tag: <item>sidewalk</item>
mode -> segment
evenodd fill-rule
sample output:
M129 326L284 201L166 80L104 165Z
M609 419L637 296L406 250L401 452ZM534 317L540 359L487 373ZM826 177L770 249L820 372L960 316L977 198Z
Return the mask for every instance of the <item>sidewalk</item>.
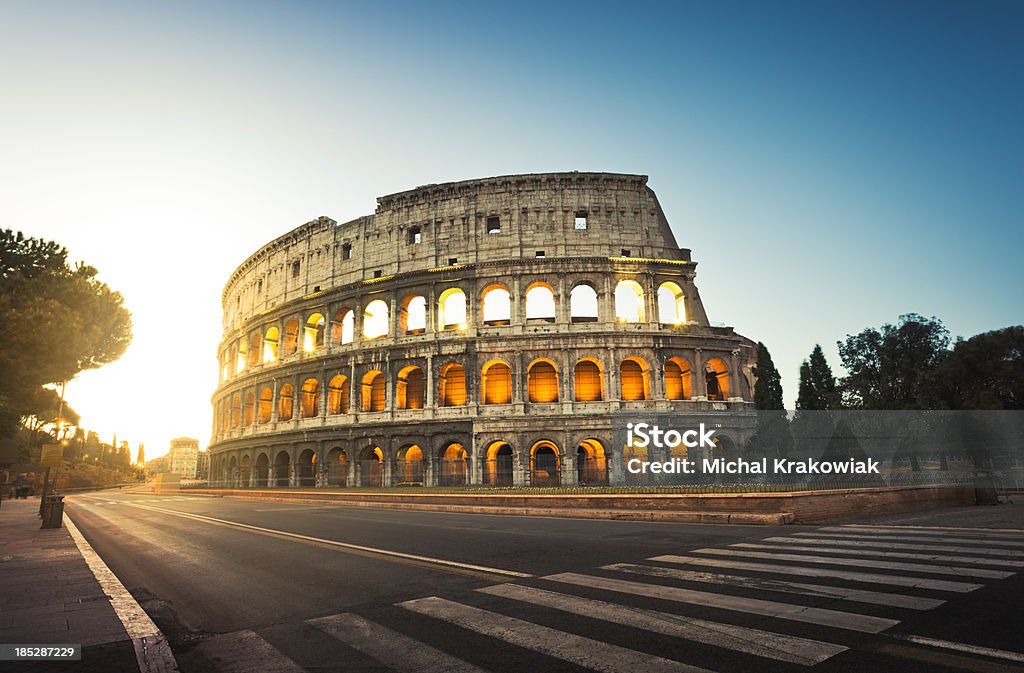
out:
M61 671L118 673L139 671L134 646L110 602L66 528L41 530L38 515L39 499L4 500L0 509L0 644L81 644L82 661L0 662L0 670L12 673L21 671L55 673Z

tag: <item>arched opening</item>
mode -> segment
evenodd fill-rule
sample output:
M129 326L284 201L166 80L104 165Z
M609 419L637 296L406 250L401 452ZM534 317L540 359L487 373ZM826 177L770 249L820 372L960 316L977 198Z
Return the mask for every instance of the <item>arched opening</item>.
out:
M243 426L248 427L253 424L255 408L255 394L251 391L246 393L243 409Z
M557 445L547 440L541 440L533 445L531 449L531 486L560 486L560 466L559 451Z
M259 396L257 416L257 422L261 424L268 423L272 421L273 395L272 388L265 387L261 389Z
M467 401L466 380L465 370L463 366L457 363L448 363L441 368L440 372L439 395L439 406L460 406L465 405Z
M400 409L423 409L425 402L425 377L423 369L417 366L408 366L399 371L396 382L396 407Z
M350 387L348 377L342 374L338 374L331 378L328 385L328 398L327 402L328 406L327 413L332 415L343 414L347 414L349 410Z
M597 322L599 317L598 298L596 290L586 283L574 286L570 293L570 307L571 321L575 323L592 322Z
M737 454L736 444L728 435L716 434L713 440L715 446L711 449L709 458L713 459L717 458L727 460L736 456Z
M531 286L526 293L526 321L554 323L556 315L556 307L554 293L552 287L544 283L538 283Z
M243 488L250 488L252 485L252 461L250 455L246 455L241 459L240 468L240 481L239 486Z
M229 378L231 372L230 365L230 352L226 350L223 354L222 352L220 377L221 383Z
M347 453L340 447L334 447L328 452L326 461L327 469L327 482L329 486L344 487L348 486L349 469L349 465Z
M641 463L649 462L649 449L645 446L638 446L634 444L626 444L623 448L623 457L624 479L626 484L631 485L646 484L650 478L649 473L639 472L634 473L628 469L631 461L635 460Z
M228 459L226 480L229 488L237 488L239 484L239 478L238 461L236 456L233 455Z
M383 483L383 451L378 447L366 447L360 454L359 468L360 472L359 479L359 485L365 487L381 487Z
M426 325L426 299L421 295L409 295L402 302L400 307L399 322L399 329L401 333L412 335L425 333Z
M705 364L705 380L708 400L723 401L728 400L730 396L730 380L727 366L724 361L718 358L711 358Z
M285 451L280 451L277 455L274 463L273 486L279 488L288 487L290 476L290 459L289 454Z
M297 320L293 319L286 323L281 351L282 357L287 357L293 354L297 351L299 330L299 325Z
M412 445L399 451L398 456L398 469L395 476L395 485L402 486L422 485L424 481L424 467L423 454L421 448L417 445Z
M451 443L443 450L441 454L438 482L440 486L461 486L467 484L467 463L468 455L466 450L461 444Z
M306 448L299 456L296 467L297 469L298 485L302 487L311 487L315 486L315 472L316 454L311 450Z
M244 371L247 365L247 341L244 337L239 340L236 352L236 374Z
M365 308L363 318L363 334L365 338L370 339L379 338L385 336L389 333L388 305L383 301L378 299L370 302Z
M289 421L293 418L294 402L294 387L290 384L285 384L281 386L278 397L278 421Z
M267 329L266 334L263 340L263 363L269 363L273 362L278 359L279 339L280 332L276 325Z
M448 330L465 329L467 325L466 296L460 288L450 288L442 292L438 300L438 311L439 325L442 330Z
M489 446L486 453L486 461L484 467L484 483L493 486L513 486L513 448L505 441L496 441Z
M485 289L482 296L482 317L484 325L496 326L509 325L511 321L511 299L509 291L502 285L494 285Z
M255 465L255 485L259 488L264 488L268 487L270 478L270 472L269 459L267 453L260 453L257 457Z
M684 296L681 287L673 282L665 282L660 285L657 294L660 323L677 325L682 324L686 321L686 317Z
M302 418L310 418L319 415L319 381L314 378L309 378L303 384L301 390L301 396L300 413Z
M324 316L319 313L312 313L307 320L304 331L303 348L304 352L313 352L322 349L324 345L325 330L326 322Z
M511 370L507 364L501 361L491 361L484 366L482 372L483 394L483 404L507 404L511 402L512 396Z
M241 418L241 396L237 393L232 396L231 400L230 423L232 429L236 429L240 426Z
M645 321L644 298L642 287L634 280L623 280L618 283L615 292L615 311L617 320L629 323L638 323Z
M528 369L528 401L536 403L550 403L559 401L558 381L557 370L553 363L547 360L535 360Z
M361 394L361 410L365 412L377 412L385 410L386 403L385 380L383 373L378 370L371 370L364 375L362 379Z
M595 439L584 439L577 448L577 475L578 483L582 485L604 485L608 484L607 463L604 447L601 442Z
M353 342L354 338L354 312L350 309L346 308L342 308L335 313L332 323L332 339L335 344L348 344Z
M579 402L600 401L604 399L603 380L603 374L598 362L593 359L583 359L578 362L574 369L574 399Z
M262 336L259 332L255 332L250 335L248 354L250 367L260 364L263 355L262 348Z
M624 360L620 366L621 399L625 401L646 400L650 399L649 371L645 362L639 358L632 357Z
M672 357L666 362L664 375L666 399L671 400L687 400L693 398L693 372L688 361L679 357Z

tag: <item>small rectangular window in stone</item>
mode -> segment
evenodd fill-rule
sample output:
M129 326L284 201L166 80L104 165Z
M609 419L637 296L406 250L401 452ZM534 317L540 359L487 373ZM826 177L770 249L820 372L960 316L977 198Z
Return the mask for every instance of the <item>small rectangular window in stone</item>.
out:
M382 277L382 271L380 270L375 270L374 273L374 278L378 278Z
M342 259L347 260L351 259L352 251L352 247L351 243L345 243L342 247Z
M408 234L408 244L417 244L421 243L422 239L422 230L420 226L409 227Z
M487 234L501 234L501 229L500 218L497 216L489 216L486 220Z
M588 213L583 211L575 213L574 228L577 230L587 230L588 226Z
M537 259L542 259L546 257L545 252L541 250L542 251L536 251L535 255Z
M263 280L259 279L257 283L257 293L262 293L263 289Z
M457 258L449 258L448 261L448 265L450 266L455 265L459 262Z
M621 249L621 256L624 257L630 257L631 255L631 251L627 249Z
M300 261L296 261L292 263L292 278L298 278L300 274Z

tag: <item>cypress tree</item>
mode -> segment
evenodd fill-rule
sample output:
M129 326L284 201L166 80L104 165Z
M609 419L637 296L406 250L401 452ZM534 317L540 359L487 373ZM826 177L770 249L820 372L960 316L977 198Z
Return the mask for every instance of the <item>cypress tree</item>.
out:
M784 410L783 391L780 375L767 348L763 343L759 342L757 362L753 372L757 378L754 388L754 398L755 408L759 410Z
M829 410L840 408L841 404L837 389L836 379L825 357L821 347L817 343L809 358L809 374L817 399L818 409Z
M805 410L812 411L821 409L813 381L813 378L809 362L806 360L801 364L798 396L796 406L797 410Z

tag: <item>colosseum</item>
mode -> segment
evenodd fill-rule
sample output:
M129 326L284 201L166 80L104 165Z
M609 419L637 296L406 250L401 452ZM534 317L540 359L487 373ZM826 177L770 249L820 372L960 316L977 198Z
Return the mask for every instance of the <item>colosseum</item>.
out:
M756 344L725 326L710 324L695 283L696 266L688 249L679 247L646 175L571 172L506 176L430 185L378 198L376 212L342 224L322 216L264 245L237 268L222 291L224 335L218 351L219 385L213 397L212 483L226 487L551 486L632 483L624 461L640 449L625 446L613 430L613 419L624 413L751 411ZM721 452L736 450L751 430L740 427L717 435Z

